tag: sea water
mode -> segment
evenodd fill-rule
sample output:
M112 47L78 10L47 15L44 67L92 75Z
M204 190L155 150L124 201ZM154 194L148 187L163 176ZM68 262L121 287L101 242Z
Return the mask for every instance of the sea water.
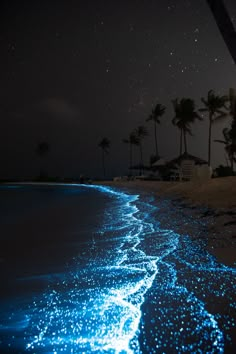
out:
M206 252L200 242L196 243L187 235L178 234L172 230L161 227L157 217L159 209L149 200L140 200L138 195L131 195L112 188L97 186L69 185L25 186L2 186L0 190L1 238L1 293L0 348L2 352L57 353L186 353L194 352L205 353L224 353L226 343L231 341L228 333L235 325L235 269L218 264L214 258Z

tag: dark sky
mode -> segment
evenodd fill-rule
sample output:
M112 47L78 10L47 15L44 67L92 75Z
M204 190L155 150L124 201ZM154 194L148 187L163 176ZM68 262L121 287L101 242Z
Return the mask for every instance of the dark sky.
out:
M146 140L144 148L144 156L147 163L154 150L152 123L144 123L151 110L153 105L159 102L167 106L167 111L158 132L160 154L166 159L178 156L179 133L171 124L174 114L171 102L174 98L190 97L196 100L196 104L201 107L200 98L206 95L210 88L221 94L227 93L230 87L236 87L236 68L209 10L205 0L159 0L111 1L107 0L91 1L8 1L1 1L0 10L0 112L1 121L0 138L0 178L30 177L38 174L40 161L34 151L38 142L44 140L49 142L51 149L46 161L50 175L69 176L78 176L83 173L93 177L101 174L101 153L97 146L102 137L107 136L111 141L111 148L107 161L109 173L115 175L126 174L128 162L127 146L121 142L137 125L144 124L149 128L150 135ZM207 159L207 121L198 123L193 126L194 137L189 139L189 152ZM220 163L226 164L222 145L214 143L212 159L214 167ZM236 5L234 0L225 0L231 16L236 24ZM213 126L213 138L221 138L222 127L227 126L227 122Z

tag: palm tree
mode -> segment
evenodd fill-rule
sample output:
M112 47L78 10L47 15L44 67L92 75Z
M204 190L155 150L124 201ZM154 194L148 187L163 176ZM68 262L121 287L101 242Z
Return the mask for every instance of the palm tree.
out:
M36 148L36 152L37 154L40 158L44 158L48 154L49 150L49 146L48 142L44 141L40 142L39 142ZM46 178L47 174L42 167L41 165L40 172L40 179Z
M128 139L123 139L122 141L127 144L129 144L129 160L130 158L129 164L130 170L132 166L133 151L132 146L135 145L139 145L139 140L135 132L131 132L129 135Z
M184 141L184 152L187 153L187 141L186 136L187 134L192 135L192 130L191 132L190 124L194 122L196 119L201 120L201 118L199 114L195 111L195 105L194 100L193 100L189 98L182 98L180 101L176 99L172 101L175 113L175 117L172 119L172 123L179 129L180 129L180 156L182 153L182 149L183 139Z
M225 145L225 150L228 156L230 163L230 167L233 175L234 173L234 162L236 162L236 143L234 139L232 137L232 132L230 129L226 128L224 128L222 132L224 137L224 140L215 140L213 141L221 143Z
M233 144L236 145L236 94L234 90L232 89L230 89L230 97L229 95L230 101L230 114L232 118L231 124L231 128L229 132L230 139L231 139Z
M235 120L236 122L236 94L234 89L232 88L230 88L229 93L229 110L231 117L232 115L233 120Z
M236 162L236 96L235 91L234 89L230 89L229 94L229 113L232 118L230 129L228 128L224 128L222 132L224 137L224 140L215 140L215 142L217 142L221 143L225 145L225 150L228 156L232 173L234 174L234 162Z
M143 150L142 141L147 135L148 137L148 132L145 126L138 126L136 130L135 129L135 134L138 140L138 144L140 149L140 174L142 174L142 170L144 165L143 162Z
M154 108L149 116L146 120L147 121L153 121L154 123L154 130L155 142L156 160L159 158L158 146L157 141L157 124L160 124L160 120L159 118L165 113L166 107L160 104L157 104L155 108Z
M106 174L105 165L105 154L108 154L109 153L110 145L110 140L107 138L105 137L99 142L98 147L100 147L102 150L102 162L104 178L105 178Z
M203 98L201 99L205 107L198 110L201 112L208 112L209 123L208 140L208 164L210 167L211 161L211 145L212 125L214 122L227 116L227 113L221 109L227 109L226 104L228 100L228 96L219 96L215 95L214 90L209 90L208 93L207 99Z

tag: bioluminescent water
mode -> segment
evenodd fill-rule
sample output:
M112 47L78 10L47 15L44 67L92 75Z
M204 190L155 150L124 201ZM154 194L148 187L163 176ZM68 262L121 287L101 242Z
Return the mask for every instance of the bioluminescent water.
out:
M20 187L19 193L34 194L34 198L39 199L39 205L36 210L44 223L42 229L36 225L38 239L44 230L48 236L42 239L41 252L35 253L40 258L45 253L45 262L38 264L35 259L29 260L25 267L20 257L19 263L23 268L8 275L12 284L1 299L0 340L0 350L4 352L55 353L191 353L216 353L233 352L236 320L236 269L218 263L215 258L206 251L206 243L203 238L193 239L187 234L177 233L160 225L158 206L154 206L151 198L139 199L139 195L131 195L106 186L72 186L50 187L54 194L45 193L44 186L36 193L34 187ZM50 221L52 216L49 211L54 208L54 213L60 212L60 218L55 216L53 228L59 223L56 236L50 239ZM31 218L31 226L36 222L25 205L20 218L14 218L16 225L21 225L21 218ZM49 210L44 214L44 197ZM8 224L2 222L2 229L8 231ZM12 248L16 236L9 233L8 237L12 237ZM4 256L1 254L1 267L4 268ZM35 230L33 228L27 231L34 237ZM7 274L1 271L2 276L6 282ZM30 262L32 262L32 271L28 270ZM195 221L195 229L198 233L198 225ZM16 193L12 189L7 193ZM61 221L66 217L67 223ZM58 243L62 246L58 251ZM184 224L185 220L178 220Z

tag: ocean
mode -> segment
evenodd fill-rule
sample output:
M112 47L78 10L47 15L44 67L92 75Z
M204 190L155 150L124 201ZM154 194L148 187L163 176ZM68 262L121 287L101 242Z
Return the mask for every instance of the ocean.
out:
M1 310L0 325L0 351L4 353L129 353L222 353L232 349L230 334L235 327L236 312L235 285L235 269L218 263L206 250L204 242L194 241L187 233L180 234L160 224L160 212L157 204L151 196L141 200L138 196L114 188L91 185L53 185L0 185L0 283L1 291L0 306Z

